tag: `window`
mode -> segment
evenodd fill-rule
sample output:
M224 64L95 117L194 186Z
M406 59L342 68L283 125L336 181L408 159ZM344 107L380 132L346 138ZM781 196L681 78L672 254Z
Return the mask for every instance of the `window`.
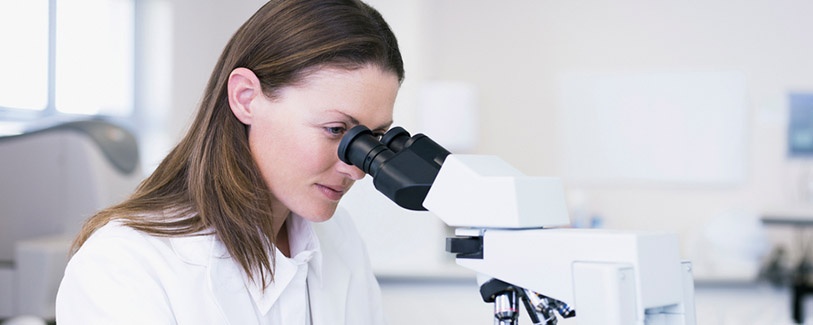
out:
M134 0L89 0L77 1L55 0L22 0L0 2L0 60L0 115L45 116L65 114L103 115L125 117L131 115L133 110L134 74Z
M31 1L8 1L0 2L0 43L4 49L0 55L0 107L15 108L30 110L44 110L48 106L49 28L48 1L38 0Z

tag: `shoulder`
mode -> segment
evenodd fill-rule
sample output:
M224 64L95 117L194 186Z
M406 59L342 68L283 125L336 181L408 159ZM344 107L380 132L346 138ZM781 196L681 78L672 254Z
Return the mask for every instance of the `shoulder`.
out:
M159 322L169 318L171 313L167 307L166 295L161 280L167 272L167 268L160 262L171 249L161 238L150 236L117 222L112 222L95 231L69 261L59 288L56 301L56 310L58 321L68 323L93 323L114 315L120 321L126 319L139 319ZM139 308L133 308L132 301L139 301ZM127 296L120 293L128 292Z
M89 237L88 242L91 242L95 240L106 240L112 238L127 238L131 239L138 238L143 238L145 234L123 224L123 222L118 220L113 220L98 229Z
M83 260L86 256L115 255L109 257L129 255L148 255L164 251L170 248L168 239L149 235L140 231L124 225L119 221L112 221L96 230L78 250L72 259Z
M168 239L149 235L124 225L117 221L111 221L94 232L69 260L65 273L64 281L69 281L90 276L95 277L138 276L138 275L149 276L145 273L154 273L156 265L160 265L157 261L163 260L165 256L173 253Z
M92 267L115 267L119 265L130 266L134 264L140 269L153 269L158 272L172 264L204 265L209 261L208 257L214 253L215 236L210 234L196 234L185 236L170 237L150 234L130 227L119 221L112 221L95 231L79 249L69 262L69 267L77 267L81 268Z

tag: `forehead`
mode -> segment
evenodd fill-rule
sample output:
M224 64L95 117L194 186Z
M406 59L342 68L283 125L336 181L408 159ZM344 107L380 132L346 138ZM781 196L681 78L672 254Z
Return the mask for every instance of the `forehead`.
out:
M359 123L374 127L391 122L395 98L400 85L397 75L393 72L383 70L374 65L365 65L355 69L350 69L326 66L309 71L296 84L280 89L275 96L277 100L288 101L293 100L305 105L313 112L343 115Z

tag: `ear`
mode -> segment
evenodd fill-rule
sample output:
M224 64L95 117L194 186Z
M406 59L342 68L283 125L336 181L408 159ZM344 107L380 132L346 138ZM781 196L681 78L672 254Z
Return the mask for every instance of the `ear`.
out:
M230 73L227 88L228 86L227 94L230 107L234 115L244 124L251 125L253 116L252 103L257 97L263 95L260 82L257 76L249 69L240 67L235 69Z

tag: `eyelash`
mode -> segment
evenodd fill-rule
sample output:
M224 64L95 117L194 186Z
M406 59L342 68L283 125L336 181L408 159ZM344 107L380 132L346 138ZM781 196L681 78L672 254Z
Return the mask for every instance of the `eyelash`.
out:
M332 137L339 138L340 138L346 133L347 129L346 127L333 126L331 127L325 127L324 129L327 134ZM373 134L376 138L380 140L383 136L385 132L373 132Z
M337 126L334 126L330 127L325 127L325 131L329 136L339 138L343 136L346 132L347 130L345 127L341 126L342 127Z

